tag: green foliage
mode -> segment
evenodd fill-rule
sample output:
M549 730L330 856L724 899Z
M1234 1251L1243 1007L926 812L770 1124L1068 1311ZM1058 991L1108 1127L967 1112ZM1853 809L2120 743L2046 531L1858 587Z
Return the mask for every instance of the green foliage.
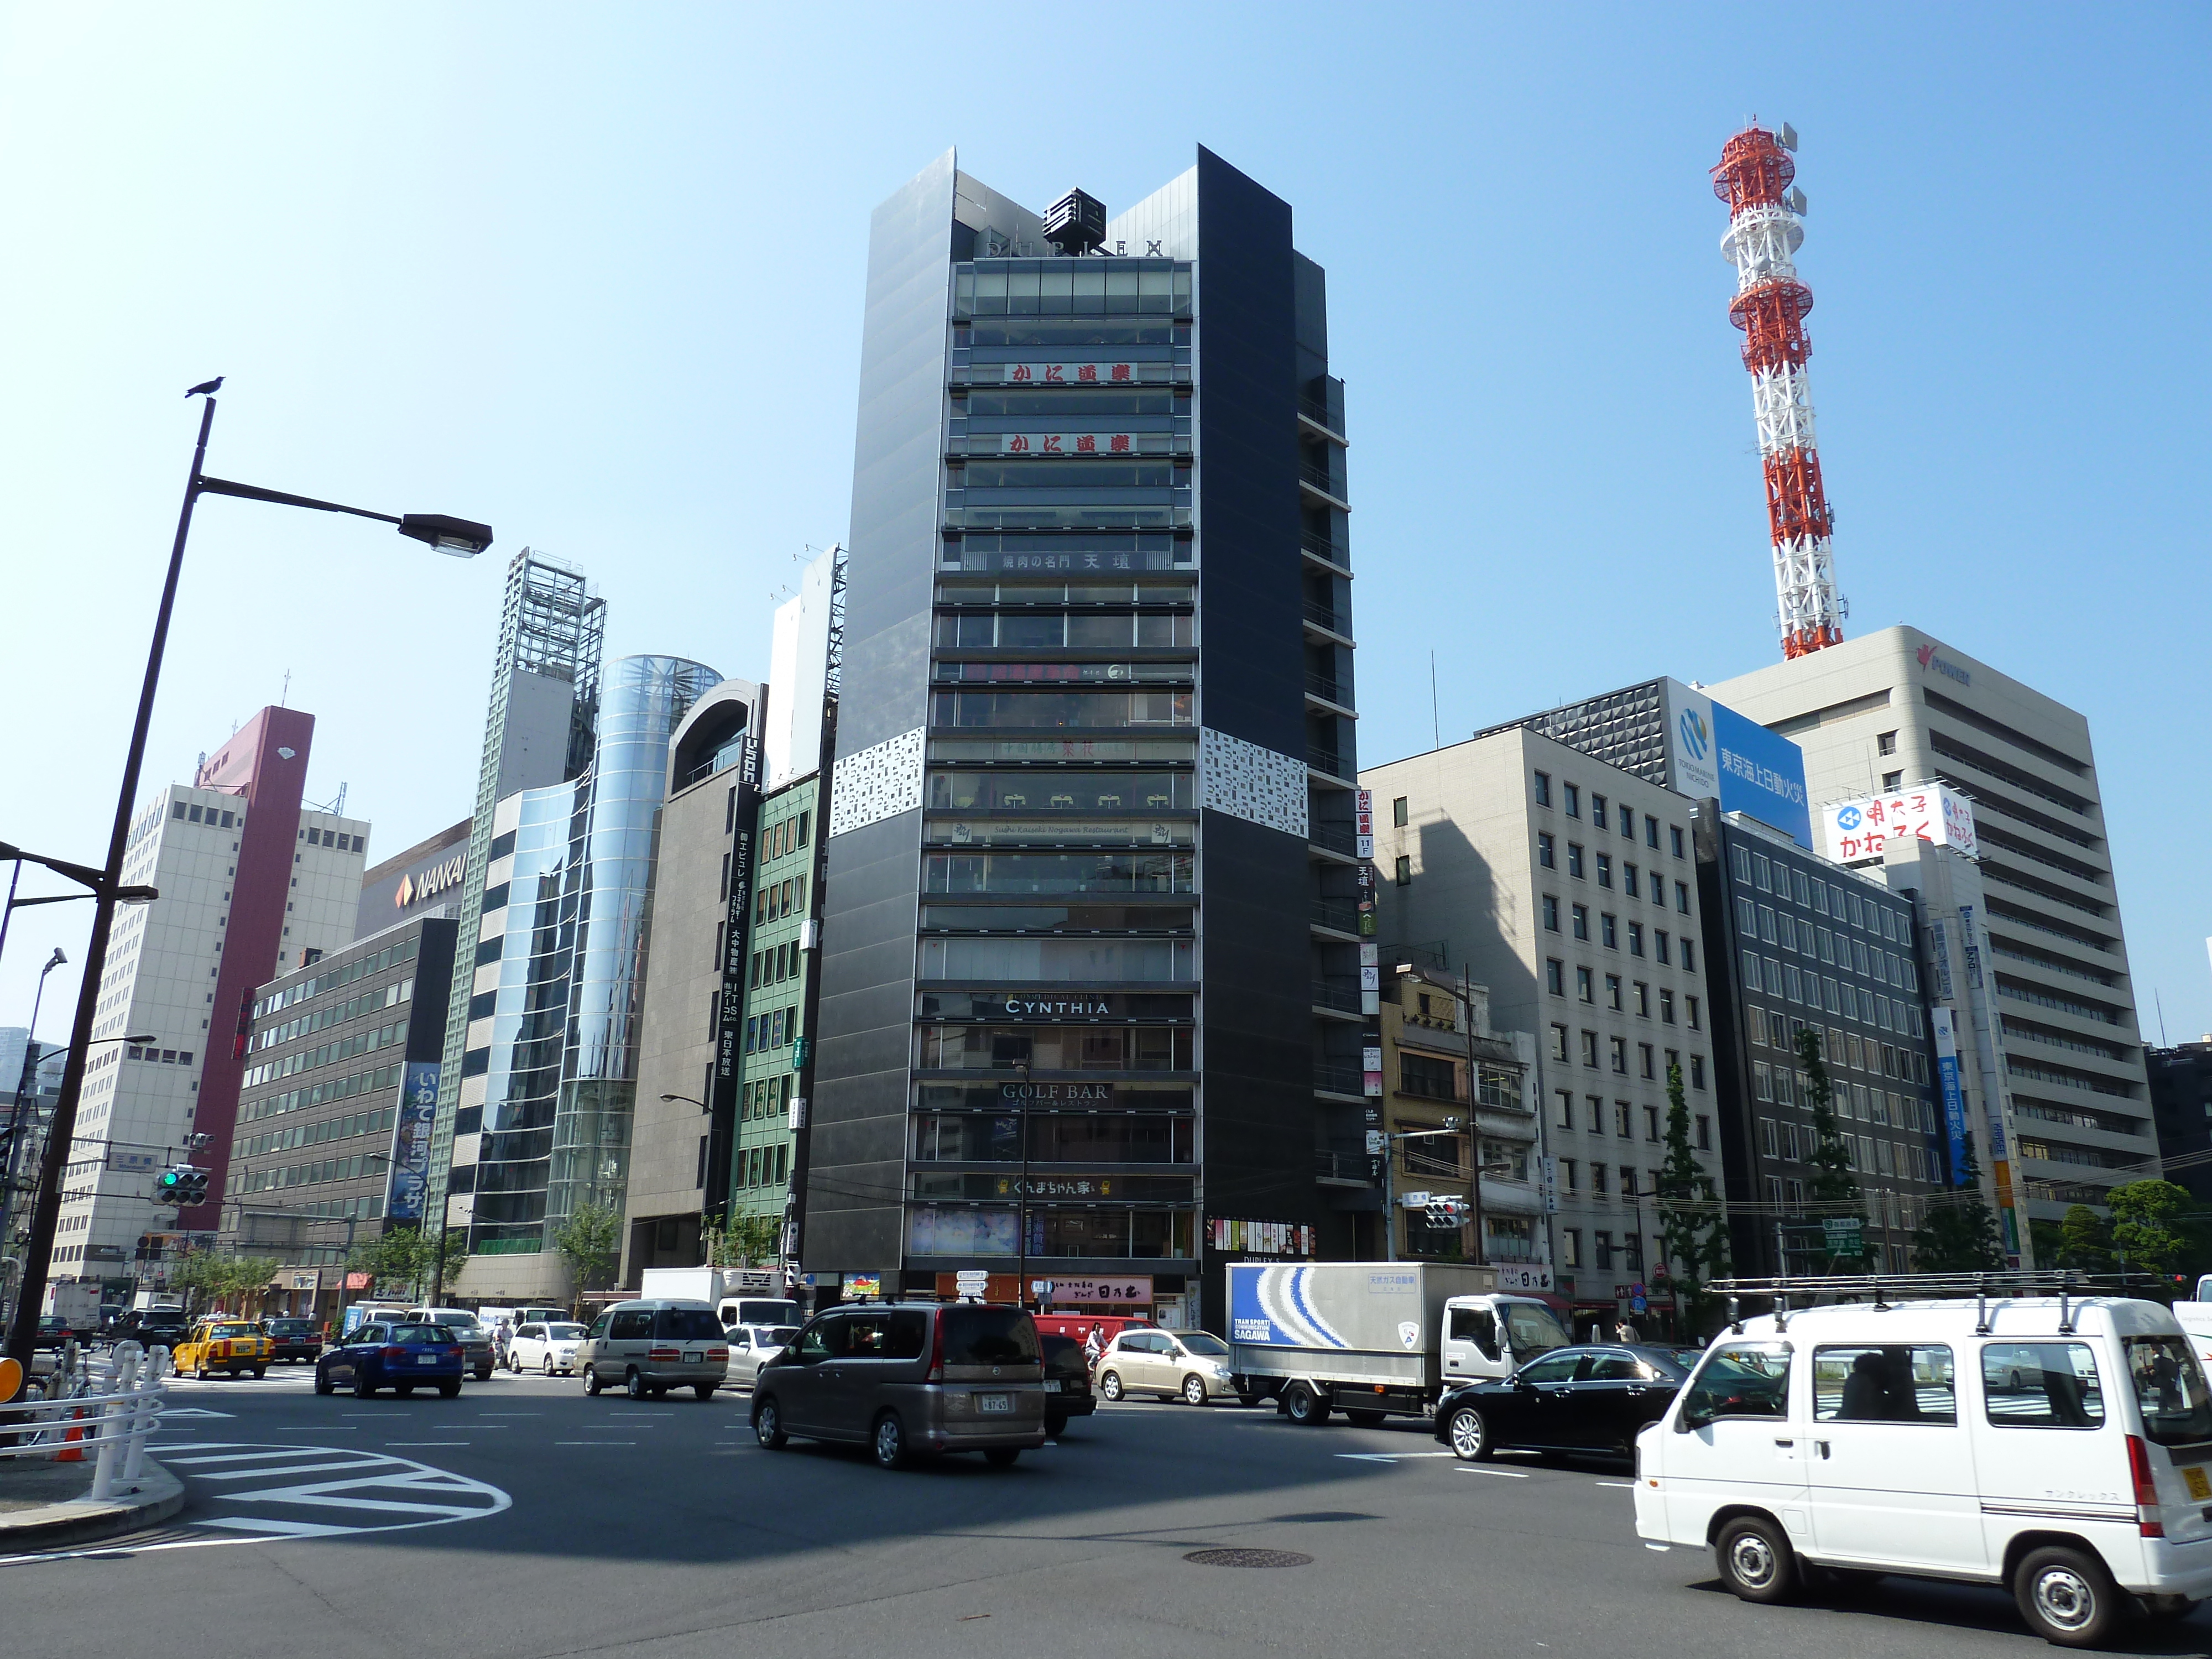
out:
M1863 1220L1863 1194L1851 1167L1850 1150L1839 1132L1832 1107L1832 1089L1822 1055L1822 1039L1820 1031L1809 1026L1800 1029L1795 1040L1799 1066L1803 1077L1802 1093L1812 1114L1815 1146L1809 1160L1818 1172L1808 1184L1808 1193L1823 1217L1858 1213Z
M1964 1170L1953 1199L1931 1204L1925 1219L1911 1237L1915 1267L1923 1272L1956 1272L2002 1269L2006 1262L2000 1224L1981 1193L1979 1168L1970 1133L1966 1143Z
M2191 1246L2183 1217L2195 1206L2192 1196L2185 1188L2162 1179L2147 1179L2117 1186L2111 1189L2106 1199L2114 1221L2110 1233L2114 1251L2126 1268L2170 1278Z
M611 1281L619 1258L621 1215L611 1206L588 1203L578 1207L553 1233L553 1245L570 1267L579 1293L603 1288Z
M1695 1327L1704 1302L1703 1283L1726 1272L1730 1261L1725 1210L1709 1176L1698 1163L1691 1145L1690 1118L1680 1064L1671 1064L1668 1074L1667 1158L1659 1173L1656 1206L1662 1228L1662 1246L1687 1318Z
M185 1292L188 1309L197 1312L207 1305L228 1304L241 1313L251 1311L251 1304L265 1291L282 1264L271 1257L244 1256L201 1249L186 1255L169 1273L170 1287Z
M421 1231L412 1227L398 1227L356 1246L348 1261L352 1271L372 1274L372 1296L412 1301L422 1293L431 1277L433 1249Z
M2100 1273L2115 1270L2111 1224L2087 1205L2076 1204L2069 1207L2058 1224L2057 1249L2051 1266Z
M760 1215L732 1216L725 1228L707 1235L707 1265L728 1267L764 1267L775 1265L781 1261L782 1226L779 1218Z

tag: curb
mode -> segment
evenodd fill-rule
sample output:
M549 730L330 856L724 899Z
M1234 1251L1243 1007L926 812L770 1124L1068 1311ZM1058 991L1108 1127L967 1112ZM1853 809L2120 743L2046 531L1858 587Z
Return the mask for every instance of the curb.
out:
M180 1481L149 1456L133 1490L106 1503L81 1498L21 1511L15 1517L0 1521L0 1554L19 1553L106 1539L131 1533L168 1519L183 1508L186 1493Z

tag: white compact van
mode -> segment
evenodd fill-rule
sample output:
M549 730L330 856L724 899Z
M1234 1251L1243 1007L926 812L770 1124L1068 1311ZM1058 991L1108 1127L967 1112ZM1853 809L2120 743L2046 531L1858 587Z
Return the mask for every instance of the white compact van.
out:
M2127 1613L2178 1618L2212 1592L2212 1395L2194 1343L2165 1306L2123 1297L2040 1297L1838 1305L1745 1319L1717 1337L1663 1418L1637 1437L1637 1531L1650 1547L1712 1547L1723 1582L1747 1601L1781 1601L1809 1578L1891 1573L1985 1583L2008 1589L2031 1628L2057 1644L2099 1646Z

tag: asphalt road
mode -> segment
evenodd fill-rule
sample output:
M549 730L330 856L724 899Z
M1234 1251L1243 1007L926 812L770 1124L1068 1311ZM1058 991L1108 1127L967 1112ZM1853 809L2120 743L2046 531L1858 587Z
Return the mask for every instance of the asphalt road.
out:
M462 1654L532 1659L603 1653L706 1659L758 1644L793 1659L817 1655L1201 1656L1558 1653L1881 1658L2039 1652L1998 1591L1884 1579L1868 1590L1778 1608L1747 1607L1718 1589L1706 1554L1647 1550L1633 1534L1626 1469L1516 1461L1460 1465L1417 1427L1295 1429L1270 1410L1125 1404L1075 1423L1064 1440L999 1472L970 1457L892 1474L852 1449L754 1445L741 1395L637 1404L612 1395L589 1401L574 1379L470 1382L459 1400L313 1398L305 1368L258 1382L177 1382L161 1459L189 1483L191 1507L167 1528L104 1549L0 1561L0 1623L13 1653L181 1652L196 1659ZM2127 1646L2127 1652L2203 1654L2212 1638L2211 1609ZM1193 1564L1186 1553L1222 1547L1299 1553L1310 1564L1260 1570Z

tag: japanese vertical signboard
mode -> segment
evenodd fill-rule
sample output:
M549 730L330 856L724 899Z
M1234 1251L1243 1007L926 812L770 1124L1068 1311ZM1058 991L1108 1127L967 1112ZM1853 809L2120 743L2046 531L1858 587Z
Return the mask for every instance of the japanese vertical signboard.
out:
M1963 1091L1954 1010L1940 1005L1930 1009L1932 1033L1936 1050L1938 1079L1942 1098L1949 1153L1951 1185L1964 1184L1967 1150L1968 1117Z
M1356 792L1355 827L1356 840L1355 856L1363 860L1371 860L1374 856L1373 794L1370 790L1362 789Z
M394 1129L385 1212L387 1219L419 1221L422 1217L429 1163L431 1130L434 1118L441 1066L438 1061L405 1063Z

